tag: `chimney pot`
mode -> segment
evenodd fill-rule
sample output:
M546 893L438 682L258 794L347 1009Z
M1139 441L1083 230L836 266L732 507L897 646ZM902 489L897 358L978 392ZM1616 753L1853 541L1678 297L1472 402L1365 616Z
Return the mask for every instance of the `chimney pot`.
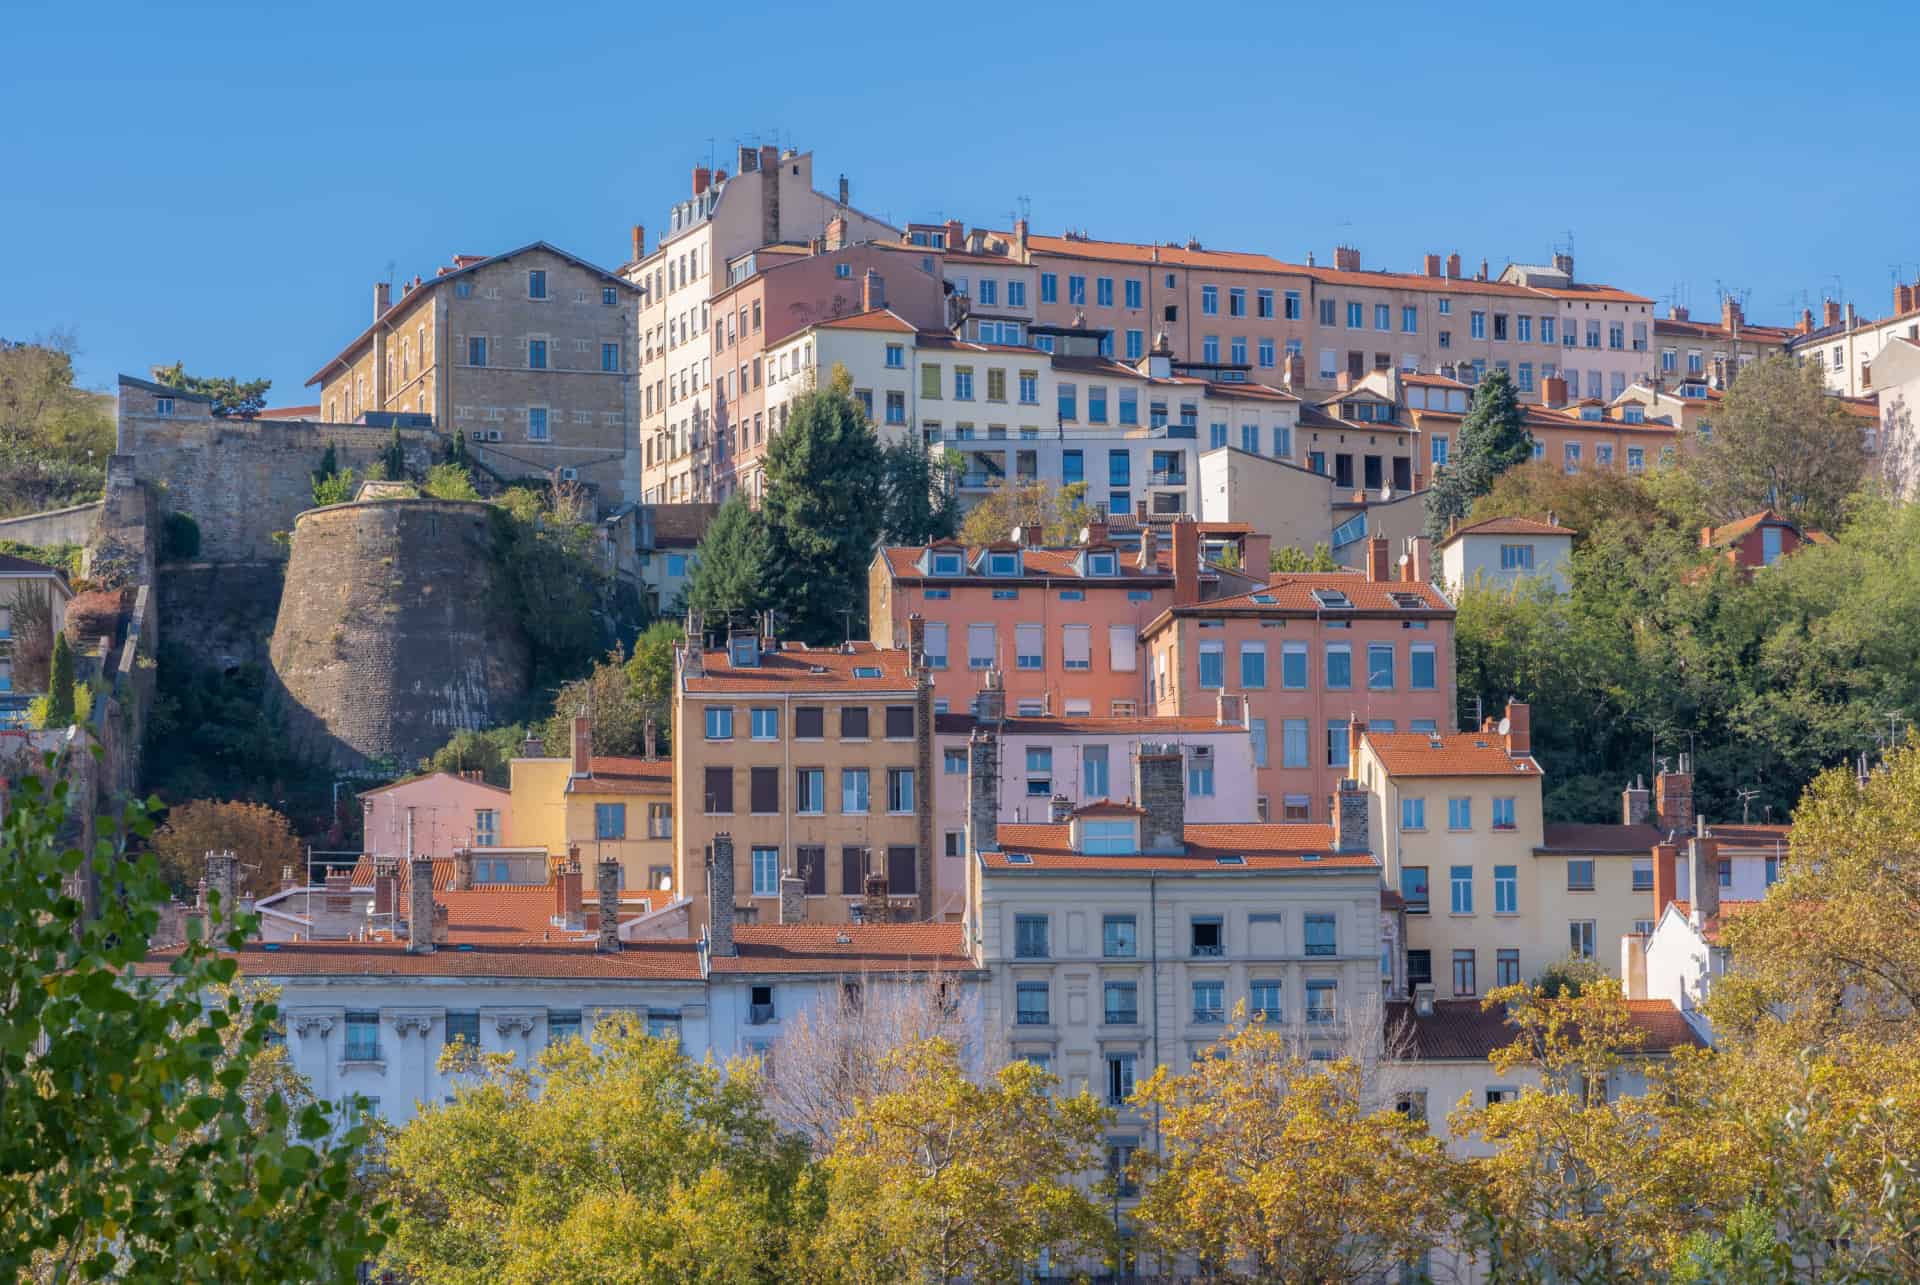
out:
M734 902L734 846L730 832L715 833L708 858L708 932L709 952L712 957L731 957L737 954L734 936L735 907Z
M617 953L623 949L618 930L621 865L615 858L603 858L596 863L596 883L598 918L596 951L602 953Z
M576 778L591 776L591 718L587 714L573 717L571 724L571 775Z
M1446 276L1451 279L1458 279L1461 275L1461 256L1455 252L1448 255Z
M1682 755L1680 762L1680 770L1663 772L1656 777L1654 806L1657 826L1663 833L1684 835L1694 829L1696 818L1692 790L1693 784L1690 759Z
M1511 756L1518 757L1530 754L1530 708L1527 703L1509 700L1505 716L1509 729L1506 736L1507 748Z
M1427 277L1434 278L1440 277L1442 272L1441 257L1438 253L1429 253L1424 256L1423 269L1424 273Z
M390 283L383 281L374 283L374 318L377 322L391 307L391 290Z

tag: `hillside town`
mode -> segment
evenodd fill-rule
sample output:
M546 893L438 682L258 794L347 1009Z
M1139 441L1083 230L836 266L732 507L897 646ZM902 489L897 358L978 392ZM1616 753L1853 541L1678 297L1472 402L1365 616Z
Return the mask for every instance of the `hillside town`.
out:
M60 1095L122 1097L130 1113L74 1170L184 1169L153 1150L205 1131L209 1189L249 1190L274 1237L311 1246L307 1280L1098 1281L1908 1280L1920 1274L1917 749L1920 282L1751 321L1737 289L1702 314L1579 272L1571 245L1505 264L1441 243L1415 263L1379 263L1350 243L1292 255L1008 222L889 222L863 205L858 159L746 142L605 245L463 246L373 282L362 325L319 352L300 394L160 365L119 374L94 493L45 491L0 515L0 795L15 951L5 1081L39 1072L52 1113L0 1106L0 1157L92 1118ZM30 1279L75 1279L61 1255L117 1256L122 1279L267 1279L128 1198L0 1240L0 1263ZM16 1154L0 1171L8 1202L30 1202L47 1172ZM16 373L60 354L23 342L0 351ZM168 1113L183 1084L206 1108L185 1124ZM59 1088L98 1062L117 1088Z

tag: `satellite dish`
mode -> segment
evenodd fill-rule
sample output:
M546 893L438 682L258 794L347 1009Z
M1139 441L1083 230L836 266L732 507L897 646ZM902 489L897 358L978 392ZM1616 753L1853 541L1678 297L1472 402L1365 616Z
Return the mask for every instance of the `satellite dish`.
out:
M1511 719L1503 717L1497 725L1497 733L1503 736L1509 734L1511 727Z
M673 882L671 874L661 874L659 881L659 890L666 891L671 891Z

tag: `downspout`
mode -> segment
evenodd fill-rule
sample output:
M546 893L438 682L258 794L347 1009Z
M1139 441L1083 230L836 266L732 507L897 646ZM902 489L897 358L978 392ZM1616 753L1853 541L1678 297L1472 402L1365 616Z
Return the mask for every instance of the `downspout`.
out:
M1153 1018L1151 1036L1151 1048L1155 1068L1160 1065L1160 1010L1158 985L1160 972L1158 942L1157 891L1158 874L1149 872L1151 942L1150 975L1152 982L1152 996ZM1161 1108L1156 1100L1153 1123L1155 1153L1159 1154L1162 1150L1161 1129Z

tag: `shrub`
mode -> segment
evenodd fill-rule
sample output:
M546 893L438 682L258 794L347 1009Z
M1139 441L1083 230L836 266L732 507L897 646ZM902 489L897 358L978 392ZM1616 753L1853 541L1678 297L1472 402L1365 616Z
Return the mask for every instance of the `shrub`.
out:
M448 462L433 465L429 471L423 488L425 495L437 499L478 501L480 497L466 468L457 463Z
M201 548L201 532L196 520L190 515L183 512L173 511L166 514L163 522L160 541L161 557L166 560L190 560L198 556Z

